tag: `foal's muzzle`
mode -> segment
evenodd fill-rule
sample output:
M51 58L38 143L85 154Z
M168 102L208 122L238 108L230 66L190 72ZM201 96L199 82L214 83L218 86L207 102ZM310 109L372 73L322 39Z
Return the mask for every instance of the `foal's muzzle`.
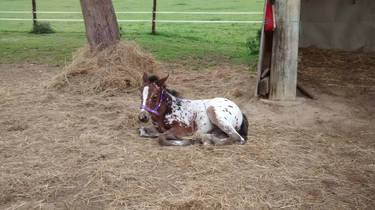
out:
M149 121L149 117L147 112L145 111L141 111L143 112L140 112L138 117L139 121L144 122L142 123L147 123Z

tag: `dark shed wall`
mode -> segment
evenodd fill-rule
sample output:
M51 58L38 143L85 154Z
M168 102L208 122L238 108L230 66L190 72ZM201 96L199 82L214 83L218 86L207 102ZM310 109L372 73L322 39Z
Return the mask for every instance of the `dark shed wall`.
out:
M302 0L301 5L301 17L300 40L300 47L316 46L320 48L351 50L363 49L365 51L370 51L375 52L375 0Z

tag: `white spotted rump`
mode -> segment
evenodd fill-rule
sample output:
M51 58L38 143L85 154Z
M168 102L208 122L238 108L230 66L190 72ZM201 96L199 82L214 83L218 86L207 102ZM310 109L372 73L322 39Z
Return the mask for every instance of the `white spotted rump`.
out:
M239 107L233 102L227 99L223 98L218 98L202 100L191 100L178 98L168 93L172 100L172 112L164 117L166 118L168 124L178 123L184 127L190 127L195 126L197 130L194 130L193 134L207 134L212 130L214 126L207 111L208 108L211 107L215 110L216 117L219 124L223 125L223 127L231 127L230 132L238 135L237 131L239 130L242 123L243 119L242 113Z

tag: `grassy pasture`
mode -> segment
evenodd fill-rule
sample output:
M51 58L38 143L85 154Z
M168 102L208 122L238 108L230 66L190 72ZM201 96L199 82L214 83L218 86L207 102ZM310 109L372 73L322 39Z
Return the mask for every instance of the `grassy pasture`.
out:
M215 61L224 59L234 62L248 62L254 57L249 55L245 43L247 38L256 34L259 24L217 23L157 23L157 36L150 35L151 21L146 23L119 23L123 31L122 40L134 40L158 59L173 62L185 62L191 64L215 65ZM32 25L32 21L0 21L0 63L30 63L56 65L62 65L71 59L71 55L74 50L86 43L83 22L50 22L57 33L48 35L39 35L29 34ZM229 12L262 11L263 2L258 0L244 0L234 1L214 0L203 1L193 0L188 2L180 0L166 0L158 2L158 11L190 11ZM158 14L157 20L261 20L261 15L221 15L201 14L197 15L177 14ZM79 1L73 0L62 1L52 0L37 0L37 11L80 11ZM116 11L151 11L153 1L147 0L113 0ZM27 0L1 0L0 5L0 11L31 11L31 2ZM75 19L82 18L81 14L38 14L38 18L68 18ZM118 14L118 19L139 19L150 20L152 14ZM31 14L0 14L0 18L30 18Z

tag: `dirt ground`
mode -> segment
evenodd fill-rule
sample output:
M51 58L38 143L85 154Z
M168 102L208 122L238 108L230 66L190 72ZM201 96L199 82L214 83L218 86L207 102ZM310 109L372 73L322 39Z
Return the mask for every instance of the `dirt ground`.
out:
M249 140L245 145L219 146L160 147L155 140L138 138L138 128L142 125L136 121L140 99L139 91L119 94L81 94L47 88L47 83L62 70L54 67L30 65L0 65L0 209L274 209L370 209L375 207L375 55L360 53L348 62L341 59L347 55L337 53L336 57L325 51L304 50L298 76L303 86L316 96L316 100L299 97L296 103L286 104L275 104L254 98L255 73L249 72L245 66L222 64L199 71L193 71L181 65L166 64L165 68L170 74L169 87L178 90L186 98L208 98L216 96L227 97L237 102L249 119Z

